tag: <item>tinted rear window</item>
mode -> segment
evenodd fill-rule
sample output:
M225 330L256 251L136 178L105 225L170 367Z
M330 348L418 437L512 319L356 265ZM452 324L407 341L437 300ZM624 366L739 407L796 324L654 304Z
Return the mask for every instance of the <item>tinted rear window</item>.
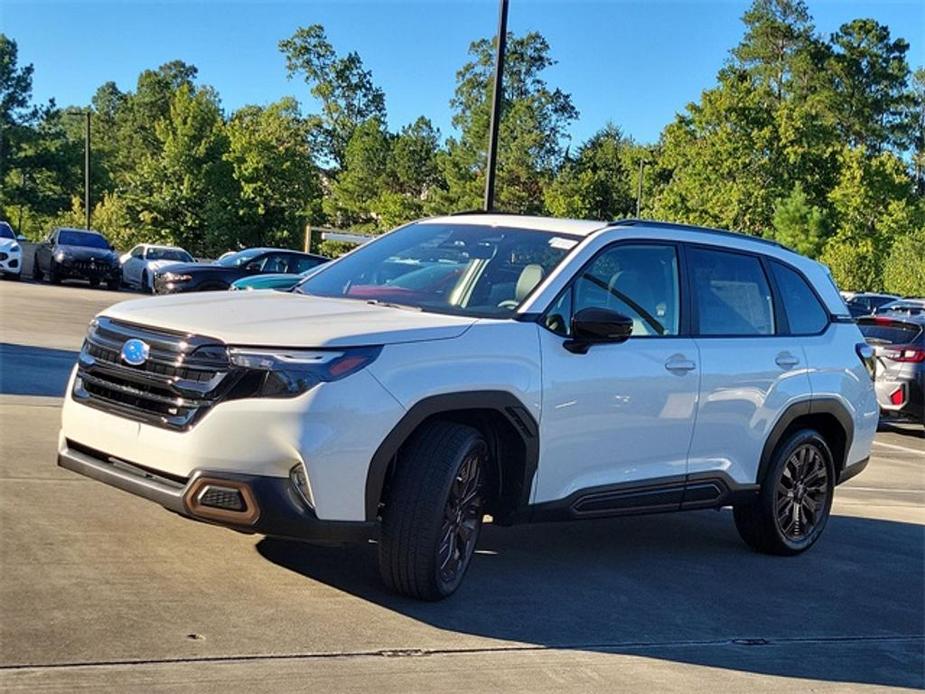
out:
M891 324L859 323L859 327L866 340L872 344L909 344L918 338L922 331L922 327L914 324L907 324L897 323Z
M828 323L828 313L822 306L813 291L803 278L795 271L776 262L772 262L771 266L785 310L791 333L797 335L809 335L821 332Z

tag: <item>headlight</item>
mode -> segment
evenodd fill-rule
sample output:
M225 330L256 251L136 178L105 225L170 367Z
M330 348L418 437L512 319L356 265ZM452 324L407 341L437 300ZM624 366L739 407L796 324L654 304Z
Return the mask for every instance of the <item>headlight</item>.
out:
M165 272L162 276L165 281L170 282L184 282L192 280L192 276L188 274L180 274L169 272Z
M234 387L233 398L259 397L292 397L302 394L321 383L339 380L359 371L374 361L381 351L381 347L363 347L329 351L322 350L230 348L228 354L231 363L248 371Z
M17 252L21 249L19 245L15 243L11 245L9 250L12 252Z
M54 255L55 260L58 262L62 262L67 258L66 254L62 251L57 251Z

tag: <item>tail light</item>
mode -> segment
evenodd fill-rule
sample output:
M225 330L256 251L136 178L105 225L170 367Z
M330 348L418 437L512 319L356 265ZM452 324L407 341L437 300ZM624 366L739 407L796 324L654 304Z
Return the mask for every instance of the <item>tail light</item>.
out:
M910 363L914 363L925 362L925 349L912 346L892 346L881 353L883 357L895 362Z
M905 394L903 388L899 387L890 394L889 398L892 405L897 406L901 406L905 401Z
M871 379L874 380L876 373L876 366L875 351L872 346L865 342L856 344L856 353L867 371Z

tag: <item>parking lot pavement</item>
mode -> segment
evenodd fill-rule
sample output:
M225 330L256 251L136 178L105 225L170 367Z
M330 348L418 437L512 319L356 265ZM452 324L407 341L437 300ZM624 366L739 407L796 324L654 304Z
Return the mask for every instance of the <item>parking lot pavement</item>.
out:
M261 691L297 690L382 692L503 690L532 691L877 691L925 686L925 441L913 427L887 427L878 435L870 468L838 490L832 519L824 537L809 554L791 558L768 557L749 552L737 537L728 510L501 529L487 526L466 582L455 597L438 604L417 603L385 593L377 578L373 546L319 547L262 539L184 520L149 503L57 468L54 464L59 399L17 391L0 399L0 690ZM0 351L0 373L35 372L18 382L24 391L62 370L56 358L39 359L28 349L77 350L88 320L99 307L121 297L101 290L0 283L0 319L4 342L17 347Z

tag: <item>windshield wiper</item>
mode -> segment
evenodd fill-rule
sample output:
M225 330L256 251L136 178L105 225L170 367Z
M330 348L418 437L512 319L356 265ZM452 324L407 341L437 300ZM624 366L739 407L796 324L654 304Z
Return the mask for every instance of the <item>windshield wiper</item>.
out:
M377 299L366 299L367 304L407 310L411 310L419 312L423 311L422 307L410 305L384 301Z

